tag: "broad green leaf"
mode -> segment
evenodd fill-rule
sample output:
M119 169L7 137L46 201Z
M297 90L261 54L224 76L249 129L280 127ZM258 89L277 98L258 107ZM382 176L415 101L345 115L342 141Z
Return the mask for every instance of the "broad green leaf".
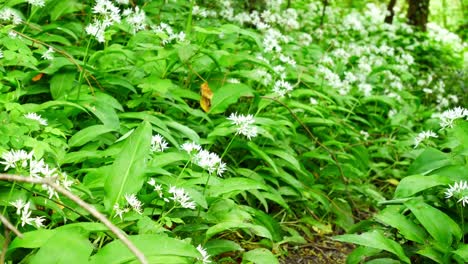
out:
M347 201L343 199L339 198L335 198L331 204L332 206L332 211L336 216L336 218L335 223L342 228L347 231L354 225L354 220L351 207Z
M169 127L179 131L188 138L192 141L197 142L199 142L200 138L197 133L192 129L180 123L173 121L168 121L164 123Z
M248 223L245 223L236 221L234 222L225 222L217 224L209 228L206 232L206 239L208 239L219 233L229 231L235 230L242 229L253 232L256 235L262 237L267 238L271 240L272 238L271 234L270 233L265 227Z
M435 170L445 166L450 165L453 163L452 159L449 154L444 153L436 149L432 148L427 148L424 152L420 154L408 169L408 174L412 175L416 174L420 174L424 175L429 173Z
M178 239L168 237L165 235L160 235L152 234L150 235L137 235L128 237L131 242L149 259L155 259L174 256L175 257L191 258L192 264L196 258L200 258L201 256L194 246ZM110 264L122 264L137 260L136 258L120 240L115 240L108 244L101 249L94 255L91 258L90 264L99 264L103 263ZM150 262L153 263L162 263L160 262Z
M451 252L453 253L460 257L464 262L468 263L468 244L462 244L457 248L458 249Z
M237 192L254 189L261 189L265 190L268 188L264 184L248 178L230 178L222 180L221 185L213 185L209 186L208 193L209 197L217 197L223 194L233 192Z
M42 104L38 105L32 105L34 104L28 105L23 105L25 111L30 112L38 112L49 108L53 108L60 107L60 108L68 106L76 108L84 112L88 112L86 109L78 104L66 101L54 100L52 101L48 101Z
M70 72L66 73L58 73L54 75L53 76L50 81L50 91L53 99L58 100L56 99L61 99L66 98L66 96L73 87L74 80L75 76L75 72Z
M275 242L279 242L283 237L283 235L281 227L277 220L262 211L247 206L243 206L243 208L253 216L253 219L254 223L262 226L268 229L272 236L273 241Z
M401 198L410 197L419 192L436 186L442 185L446 185L452 183L452 181L446 177L441 176L437 175L430 175L426 176L422 175L411 175L413 176L408 176L402 179L398 185L395 191L394 198Z
M373 256L380 253L382 250L374 248L362 246L359 246L348 255L346 260L346 264L361 264L363 259L365 259L368 257Z
M278 264L279 262L272 252L266 249L262 248L258 248L244 253L243 256L242 263L246 263L265 264Z
M94 140L101 135L112 131L116 131L112 128L107 127L104 125L93 125L95 126L90 126L78 132L69 139L69 145L70 147L74 147L81 146L93 140Z
M104 188L106 193L105 198L105 205L107 210L109 210L117 203L119 203L121 198L126 194L133 194L139 191L145 180L145 166L150 150L151 137L152 137L151 125L145 120L125 141L124 145L121 152L117 157L113 164L109 175L107 176Z
M452 234L458 242L462 236L462 232L459 226L448 215L441 211L423 202L416 199L412 199L404 203L411 211L417 219L430 235L438 242L443 246L447 248L451 247L453 239Z
M32 258L29 263L33 264L50 263L73 263L80 264L87 263L90 256L93 250L93 246L88 239L88 234L83 229L75 227L75 228L60 229L54 234L47 241Z
M223 113L230 105L235 103L242 96L252 96L252 90L249 86L242 84L233 84L229 83L219 88L218 90L214 91L214 95L211 104L211 108L209 112L210 114L214 114Z
M442 264L449 263L448 261L444 260L444 255L439 251L434 248L435 247L430 246L426 246L422 249L417 251L417 253L430 259L437 263Z
M393 227L397 229L406 239L417 242L421 244L425 243L426 234L422 228L406 217L400 213L401 206L388 206L374 217L379 221L385 224Z
M335 236L334 239L343 242L358 244L359 245L378 249L382 250L387 251L394 254L402 261L406 263L411 263L409 258L405 254L403 248L396 242L392 240L387 238L378 230L373 231L364 233L359 235L353 234L349 234L345 235Z
M99 101L94 101L96 102L88 102L82 103L83 107L84 107L90 112L94 114L105 126L118 130L120 126L120 124L118 116L114 108L110 107L108 107L110 106Z
M51 236L52 237L55 233L56 235L57 230L53 229L52 230L48 229L39 229L37 230L23 233L23 238L21 239L17 237L15 238L9 246L8 251L15 250L13 249L20 248L38 248L45 244Z
M379 258L377 259L373 259L369 261L365 262L365 264L398 264L402 263L400 261L389 258Z
M278 169L274 161L262 150L253 142L251 141L250 140L247 144L248 148L254 153L258 156L271 166L273 170L277 173L278 173Z
M210 256L216 256L223 253L235 251L242 251L244 250L240 245L233 241L229 240L219 239L214 239L216 240L211 240L207 242L204 246Z

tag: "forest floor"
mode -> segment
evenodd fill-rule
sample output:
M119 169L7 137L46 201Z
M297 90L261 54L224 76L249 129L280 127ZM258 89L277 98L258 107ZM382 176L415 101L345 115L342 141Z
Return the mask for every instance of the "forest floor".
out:
M331 240L325 236L324 238L320 240L315 242L293 247L288 249L288 253L283 256L280 260L280 264L344 264L349 253L354 249L352 245L346 244L336 241Z

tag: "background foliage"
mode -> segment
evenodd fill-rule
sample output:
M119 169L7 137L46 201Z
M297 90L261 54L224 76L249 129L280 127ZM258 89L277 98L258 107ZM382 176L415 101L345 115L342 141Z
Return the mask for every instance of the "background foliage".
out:
M360 245L348 258L348 263L392 263L430 260L439 263L467 262L468 254L464 241L467 197L466 148L468 110L462 107L468 103L464 57L466 45L459 36L434 23L427 24L427 32L419 32L405 23L404 4L399 4L393 24L384 23L386 6L378 3L307 1L109 1L8 0L0 4L0 164L5 173L57 183L108 217L152 263L275 263L294 246L341 234L335 239ZM0 181L2 213L18 232L12 235L4 222L2 258L9 262L132 263L138 260L110 230L74 201L46 185ZM453 30L460 24L450 21L446 25Z

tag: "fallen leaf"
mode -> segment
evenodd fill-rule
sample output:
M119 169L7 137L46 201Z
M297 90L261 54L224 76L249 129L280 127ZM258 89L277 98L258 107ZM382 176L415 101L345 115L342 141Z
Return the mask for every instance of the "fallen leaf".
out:
M42 73L40 73L38 74L32 78L32 81L35 82L39 81L43 76L45 74Z
M201 86L201 94L200 105L202 109L206 112L207 112L210 110L211 104L211 100L213 97L213 93L209 87L207 82L204 82Z

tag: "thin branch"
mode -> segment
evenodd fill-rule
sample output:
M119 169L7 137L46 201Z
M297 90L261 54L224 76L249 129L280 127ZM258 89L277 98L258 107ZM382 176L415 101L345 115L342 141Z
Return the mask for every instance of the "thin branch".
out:
M10 222L9 221L6 217L0 214L0 221L4 224L5 228L10 230L13 231L14 234L20 238L23 238L23 234ZM4 263L2 262L0 261L0 263Z
M36 184L45 184L51 187L58 192L62 194L74 202L87 211L97 219L103 223L107 228L119 238L122 242L137 258L142 264L149 264L142 252L128 239L126 235L122 230L117 227L101 213L92 206L85 202L80 198L64 188L49 180L45 179L37 179L18 175L4 174L0 174L0 180L31 183Z
M4 264L5 262L6 252L11 239L10 236L10 230L6 228L5 227L4 237L5 235L4 242L2 247L2 251L0 257L0 264Z

